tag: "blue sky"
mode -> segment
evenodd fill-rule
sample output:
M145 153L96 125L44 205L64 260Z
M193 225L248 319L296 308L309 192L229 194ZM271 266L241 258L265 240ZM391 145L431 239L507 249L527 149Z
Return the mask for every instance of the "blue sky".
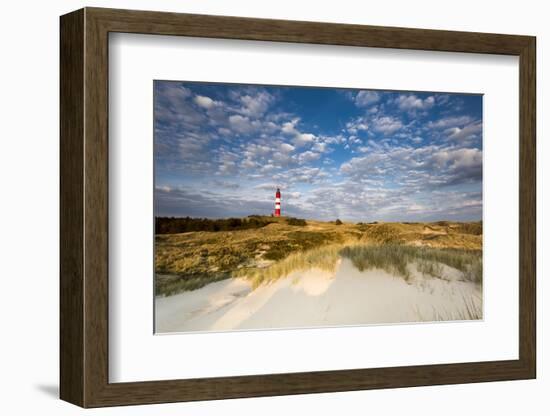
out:
M322 220L377 221L480 220L482 215L482 95L321 88L262 86L162 81L154 81L155 216L184 216L216 218L257 214L269 215L273 211L275 188L281 187L283 215Z

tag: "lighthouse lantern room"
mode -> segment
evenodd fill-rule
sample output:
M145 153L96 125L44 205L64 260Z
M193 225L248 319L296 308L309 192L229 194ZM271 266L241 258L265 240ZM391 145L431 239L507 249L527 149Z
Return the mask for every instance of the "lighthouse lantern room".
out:
M275 205L274 216L279 217L281 216L281 195L280 190L281 189L277 188L275 196Z

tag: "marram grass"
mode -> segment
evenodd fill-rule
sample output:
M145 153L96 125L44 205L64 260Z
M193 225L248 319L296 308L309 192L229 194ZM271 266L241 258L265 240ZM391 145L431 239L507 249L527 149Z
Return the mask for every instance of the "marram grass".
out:
M304 271L315 268L334 273L342 245L329 245L302 252L296 252L289 255L285 258L268 267L262 268L242 269L234 273L232 277L245 277L251 280L254 288L266 282L270 282L289 275L294 272L299 271Z
M409 280L411 273L409 265L415 264L418 271L424 275L443 279L443 264L462 272L463 280L482 283L482 257L481 252L468 250L454 249L441 249L388 244L384 245L366 245L356 244L346 245L338 244L316 248L303 252L293 253L269 267L261 268L243 269L233 273L233 277L245 277L251 280L254 287L285 277L296 271L304 271L315 268L334 273L338 258L348 258L358 270L382 269L389 273Z

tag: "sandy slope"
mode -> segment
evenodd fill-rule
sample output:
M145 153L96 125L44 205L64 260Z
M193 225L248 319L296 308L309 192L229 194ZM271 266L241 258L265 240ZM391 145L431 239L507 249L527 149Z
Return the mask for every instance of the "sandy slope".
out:
M230 279L208 285L198 290L156 299L156 332L219 331L227 330L372 324L463 319L467 317L467 308L474 309L481 315L481 286L474 283L459 281L460 272L447 268L446 272L447 280L421 277L417 272L408 284L402 277L395 277L382 270L358 271L347 258L342 260L333 274L314 269L304 272L296 272L287 277L268 284L264 284L254 290L245 279Z

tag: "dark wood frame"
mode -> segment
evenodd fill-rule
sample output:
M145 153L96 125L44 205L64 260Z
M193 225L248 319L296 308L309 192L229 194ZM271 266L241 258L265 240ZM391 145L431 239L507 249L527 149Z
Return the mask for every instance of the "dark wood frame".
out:
M91 8L85 8L63 16L60 20L61 110L60 251L60 395L63 400L85 407L90 407L342 391L536 378L536 275L536 171L535 167L536 89L536 38L524 36L335 24ZM510 55L519 56L520 73L519 134L520 173L519 334L519 359L515 360L298 373L123 383L109 383L108 376L108 80L108 36L109 32L117 32L357 46Z

